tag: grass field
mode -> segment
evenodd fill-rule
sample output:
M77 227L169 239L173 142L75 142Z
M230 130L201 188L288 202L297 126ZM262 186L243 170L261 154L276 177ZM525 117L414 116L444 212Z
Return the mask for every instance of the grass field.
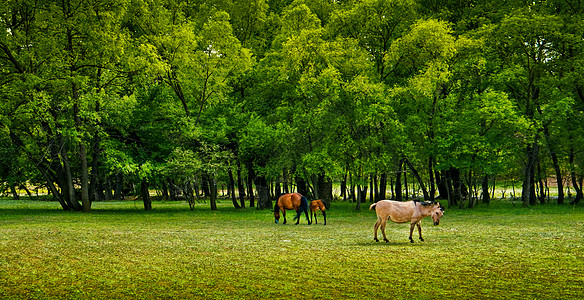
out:
M327 216L329 224L307 226L304 218L299 225L275 225L270 210L258 211L253 209L235 210L226 202L219 202L219 211L210 211L207 205L201 204L192 212L184 202L155 202L153 211L144 213L140 202L116 202L94 203L92 214L63 212L57 203L0 200L0 299L27 299L46 298L69 299L349 299L582 299L584 295L584 207L547 205L530 208L515 208L507 202L494 203L489 207L447 210L440 226L434 227L428 219L423 224L425 242L408 243L408 225L388 223L387 232L391 243L374 243L372 229L376 219L374 211L355 211L351 203L334 203Z

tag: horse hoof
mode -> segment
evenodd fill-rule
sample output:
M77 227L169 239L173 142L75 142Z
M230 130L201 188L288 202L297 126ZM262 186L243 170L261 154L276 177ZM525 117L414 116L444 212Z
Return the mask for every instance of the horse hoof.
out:
M385 242L388 243L389 243L389 240L388 239L384 239Z
M376 238L374 238L374 241L378 242L380 241Z

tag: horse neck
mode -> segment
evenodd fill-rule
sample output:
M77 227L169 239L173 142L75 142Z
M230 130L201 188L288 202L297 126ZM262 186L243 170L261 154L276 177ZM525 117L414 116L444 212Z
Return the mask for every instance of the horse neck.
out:
M434 208L434 206L426 206L420 205L420 210L423 216L426 217L432 215Z

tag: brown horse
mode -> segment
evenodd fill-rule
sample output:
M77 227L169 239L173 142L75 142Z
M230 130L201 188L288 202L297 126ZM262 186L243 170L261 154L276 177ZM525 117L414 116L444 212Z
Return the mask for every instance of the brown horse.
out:
M324 224L325 226L327 222L326 219L326 208L322 200L318 199L316 200L312 200L309 205L311 218L310 216L311 221L312 223L313 212L314 216L315 224L317 224L317 211L321 210L324 220Z
M306 197L298 193L281 194L276 202L273 210L275 219L275 223L279 223L280 215L280 211L282 212L284 219L283 225L287 223L286 216L286 210L290 210L294 209L297 213L294 219L297 220L296 225L299 224L300 216L303 211L305 213L308 224L310 225L311 223L308 217L308 202Z
M439 224L440 220L443 215L444 208L437 202L430 202L412 201L402 202L387 200L382 200L371 205L370 210L375 209L377 216L377 221L374 227L374 240L378 242L377 231L380 225L385 242L389 242L386 237L385 230L387 218L396 223L405 223L410 222L410 233L409 238L411 243L413 243L412 234L415 226L417 226L419 234L419 239L423 241L420 222L425 217L431 216L435 226Z

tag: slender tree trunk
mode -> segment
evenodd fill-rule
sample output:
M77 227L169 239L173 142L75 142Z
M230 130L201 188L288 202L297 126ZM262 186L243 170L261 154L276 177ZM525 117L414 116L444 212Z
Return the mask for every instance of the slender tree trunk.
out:
M97 187L103 185L98 183L99 177L99 158L101 151L101 139L99 131L96 127L93 134L92 159L92 168L90 178L89 194L90 198L89 201L91 202L95 200L97 193ZM95 110L96 114L100 112L100 105L99 101L96 101Z
M306 181L300 176L296 176L297 192L303 195L308 195L308 186Z
M229 179L229 183L231 194L232 201L234 206L236 209L240 209L241 207L237 201L236 199L235 188L235 183L233 173L230 167L228 171Z
M377 200L382 200L386 199L387 189L387 173L383 172L380 177L379 188L379 196Z
M247 166L248 172L247 180L248 196L249 194L250 207L255 207L255 195L253 189L253 184L255 176L255 174L253 170L253 166L251 164Z
M559 161L555 148L549 140L549 132L547 128L545 126L544 131L548 147L550 151L550 155L552 159L552 162L554 167L557 185L558 195L557 203L560 204L564 204L564 200L563 181L562 174L560 166Z
M289 182L289 175L286 169L284 169L282 173L283 179L283 193L290 193Z
M209 176L210 198L210 207L212 211L216 211L217 209L217 205L216 201L217 197L217 183L215 175L210 175L212 176Z
M240 206L241 208L245 208L245 186L244 186L242 177L241 172L241 165L238 159L237 164L237 181L239 197L240 202Z
M320 197L319 198L323 200L324 203L326 208L329 209L333 199L332 192L332 180L329 178L323 173L322 173L318 175L318 192Z
M489 183L489 176L486 174L485 174L482 181L482 202L486 204L489 204L490 202Z
M67 189L67 195L66 199L69 207L77 211L82 210L82 206L77 202L73 181L72 174L66 149L62 136L60 136L61 145L61 159L65 175L65 185L62 187Z
M535 169L538 150L537 143L534 143L528 147L526 152L527 156L527 163L524 169L524 175L522 187L522 202L524 207L531 205L535 205L536 201L535 192Z
M427 190L423 182L423 181L418 172L410 161L406 158L405 161L406 164L412 172L412 173L417 180L423 193L425 201L429 199L429 195Z
M272 208L271 201L269 197L269 192L268 183L266 179L262 176L257 176L254 181L258 194L258 200L257 209L261 209Z
M13 182L11 183L10 184L10 189L13 196L14 201L15 200L19 200L20 198L18 193L17 192L16 188L16 184L17 183Z
M344 202L345 201L347 200L347 175L346 172L340 184L340 188L341 196Z
M116 175L114 187L114 193L113 198L116 200L122 200L123 196L122 194L123 184L123 175L120 173L116 174Z
M434 170L433 172L434 166L434 158L431 154L428 160L428 170L430 178L430 187L429 200L434 201L436 196L436 188L434 174Z
M142 178L140 189L141 197L143 201L145 211L149 211L152 210L152 206L149 191L149 184L148 180L144 178L143 180Z
M89 188L88 181L89 183L88 168L86 148L85 144L82 137L79 142L79 155L81 167L81 198L83 210L85 212L89 212L91 209L91 202L89 198ZM75 103L73 108L74 112L74 117L77 130L80 131L82 126L81 121L79 114L79 107L77 103ZM73 91L74 97L78 100L79 98L77 89L75 83L73 86Z
M395 186L395 199L398 201L403 201L402 190L402 181L401 181L403 170L403 165L404 159L400 159L397 170Z
M576 192L576 196L575 197L570 203L571 204L578 204L582 198L584 198L582 187L578 182L577 178L577 174L575 170L574 162L575 156L574 148L572 147L571 146L569 158L569 162L571 169L570 175L572 183L573 186Z

